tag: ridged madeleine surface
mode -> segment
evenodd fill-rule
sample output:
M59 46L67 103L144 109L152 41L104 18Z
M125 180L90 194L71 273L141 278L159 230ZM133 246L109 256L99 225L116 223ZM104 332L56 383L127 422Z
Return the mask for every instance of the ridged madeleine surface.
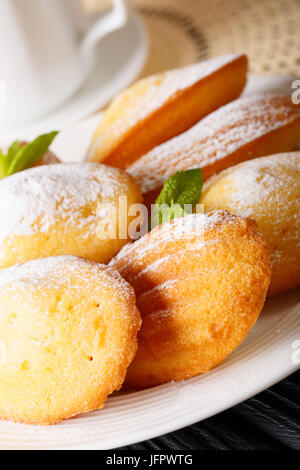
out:
M157 147L142 157L134 164L128 168L128 172L132 175L141 188L147 202L153 202L166 179L176 172L197 167L202 168L204 180L231 166L246 160L275 153L293 150L300 137L300 108L293 105L289 97L278 95L255 96L243 97L219 109L205 118L187 132Z
M240 95L246 83L247 59L245 55L225 55L180 69L172 70L149 77L139 81L116 97L105 113L94 135L88 154L88 160L101 162L124 169L149 150L188 129L206 115Z
M237 215L250 217L256 221L259 230L263 235L269 247L272 264L272 276L269 291L270 295L284 291L300 285L300 151L283 154L278 154L242 163L231 168L208 180L205 186L200 202L204 204L206 211L225 209Z
M123 248L119 255L110 262L134 288L137 296L137 305L143 320L137 355L129 368L125 384L127 388L138 388L152 386L175 380L182 380L208 371L223 361L244 339L256 321L263 306L271 275L268 250L265 242L257 230L254 222L244 218L233 216L225 211L218 211L205 215L189 215L158 227L137 242Z
M79 258L67 256L42 259L0 270L0 419L4 419L33 424L51 424L78 414L102 408L108 395L122 386L128 366L134 357L137 347L137 335L140 325L140 316L136 306L133 288L114 269Z
M142 202L142 196L132 177L121 170L94 163L86 163L77 164L63 164L43 166L18 173L0 181L0 268L6 267L38 258L61 255L72 255L85 257L93 261L106 263L128 242L128 233L126 229L134 218L128 215L131 205ZM106 231L101 216L102 209L109 212L110 229ZM121 197L127 202L127 206L119 202ZM120 221L124 222L122 230L120 230Z

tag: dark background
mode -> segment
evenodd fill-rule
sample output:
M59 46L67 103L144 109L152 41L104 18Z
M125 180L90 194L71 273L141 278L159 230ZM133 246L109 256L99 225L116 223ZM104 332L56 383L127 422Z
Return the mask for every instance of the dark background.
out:
M122 448L117 450L140 450L163 451L194 450L300 450L300 369L299 371L262 393L222 413L194 425L158 438Z

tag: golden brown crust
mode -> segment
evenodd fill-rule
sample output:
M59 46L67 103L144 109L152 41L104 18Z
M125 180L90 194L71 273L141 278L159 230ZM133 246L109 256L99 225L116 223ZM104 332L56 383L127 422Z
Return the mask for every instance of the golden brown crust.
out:
M300 152L283 153L248 161L230 168L207 181L199 203L204 204L206 212L213 210L226 210L238 215L252 217L257 223L258 229L263 235L269 247L272 264L272 276L269 291L269 296L282 292L300 285L300 251L299 246L300 232Z
M112 103L106 112L93 138L87 160L104 162L109 165L121 168L126 168L141 156L156 146L172 138L188 129L206 115L223 105L238 97L241 93L246 83L247 59L245 55L229 55L177 70L171 71L153 76L140 81L119 95Z
M137 304L143 320L139 341L139 348L135 359L129 368L125 384L127 388L139 388L157 385L174 380L182 380L210 370L225 359L244 339L255 322L263 306L271 275L270 262L267 245L257 231L255 223L251 220L232 216L226 212L216 212L206 215L191 215L156 228L151 233L132 245L125 247L111 263L134 288L137 296ZM187 225L182 233L180 228L182 219Z
M187 132L155 148L132 165L127 170L135 179L141 188L147 202L152 203L159 192L165 180L175 172L197 167L202 168L204 180L237 163L254 158L275 153L293 150L300 137L300 108L293 105L289 97L278 95L271 95L263 96L259 95L241 98L221 108L205 118Z
M134 357L137 347L137 335L141 322L132 287L113 269L81 259L69 256L38 260L0 271L1 299L0 323L1 327L0 340L2 346L0 368L0 418L31 424L53 424L79 414L102 408L108 395L122 386L128 366Z
M129 238L126 228L135 219L134 215L128 215L131 205L142 203L143 199L139 189L131 176L121 170L94 163L85 163L77 164L64 164L43 166L18 173L0 181L0 198L2 202L0 206L0 269L34 259L52 256L67 255L81 256L96 262L107 263L127 242ZM112 229L112 233L99 233L100 223L105 232L105 221L98 212L102 206L107 208ZM124 221L124 233L120 233L120 221ZM127 201L127 207L119 202L121 197Z

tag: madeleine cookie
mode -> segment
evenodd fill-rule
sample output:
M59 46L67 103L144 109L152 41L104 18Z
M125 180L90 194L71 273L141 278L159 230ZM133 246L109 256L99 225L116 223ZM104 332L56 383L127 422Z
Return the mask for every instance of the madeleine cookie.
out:
M278 293L300 285L300 151L283 154L278 154L242 163L231 168L210 179L205 186L200 202L204 204L205 210L225 209L235 214L253 218L257 223L258 229L264 237L269 247L272 264L272 276L269 291L270 295Z
M300 108L293 105L289 97L278 95L257 96L243 97L221 108L208 116L187 132L157 147L142 157L127 170L140 186L147 202L153 203L164 182L175 172L198 167L202 168L204 179L242 161L274 153L292 150L300 138Z
M188 129L206 115L240 95L246 83L247 59L245 55L225 55L180 69L173 70L155 75L137 82L114 99L105 114L94 135L87 159L105 163L109 165L121 168L125 168L151 149Z
M127 368L134 356L137 348L137 335L140 325L140 316L135 303L135 296L132 287L112 268L71 256L42 259L0 270L0 384L0 418L21 422L39 424L51 424L78 414L102 408L108 395L122 386Z
M271 275L270 262L267 246L261 235L257 231L255 222L244 218L234 216L225 211L218 211L207 215L199 214L190 215L159 226L138 241L123 248L119 254L110 262L134 288L137 296L137 305L143 320L137 355L129 368L125 383L128 388L139 388L157 385L174 380L186 379L208 371L224 360L244 339L258 318L263 306Z
M128 215L131 205L142 202L140 191L130 176L121 170L94 163L83 163L79 164L64 164L43 166L21 172L0 181L0 268L6 267L38 258L60 255L75 255L85 257L94 261L106 263L115 255L128 240L126 227L134 217ZM102 221L100 209L108 210L112 217L110 221L112 230L107 232L98 230ZM127 206L120 204L120 197L124 197ZM124 227L121 235L119 231L120 220Z
M62 162L58 159L58 158L52 151L48 150L43 156L42 159L34 166L48 165L53 164L57 164Z

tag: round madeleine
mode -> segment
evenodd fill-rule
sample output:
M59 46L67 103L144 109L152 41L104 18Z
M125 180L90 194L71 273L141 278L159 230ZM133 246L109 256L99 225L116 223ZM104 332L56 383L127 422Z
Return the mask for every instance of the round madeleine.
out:
M255 222L244 218L233 216L226 212L218 211L207 215L199 214L190 215L159 226L138 241L123 248L119 255L110 262L134 288L137 296L137 305L143 320L137 355L129 368L125 384L129 388L138 388L158 385L166 382L186 379L208 371L223 361L244 339L256 321L263 307L271 273L269 256L266 244L256 228Z
M276 294L300 285L300 152L282 153L245 162L230 168L207 181L200 202L204 204L207 212L218 209L223 209L235 214L253 218L256 222L259 230L264 237L269 247L272 264L272 276L268 295Z
M21 422L36 424L51 424L78 414L102 408L108 395L122 386L128 366L134 357L137 347L137 335L140 325L140 316L136 307L134 291L129 285L114 269L72 256L39 259L0 271L0 418Z
M63 164L43 166L18 173L0 181L0 269L5 267L39 258L61 255L70 255L81 256L97 262L106 263L128 242L128 228L134 217L128 215L131 205L142 202L141 193L131 177L121 170L94 163L80 163L78 164ZM106 212L103 220L101 212ZM108 222L109 229L105 230ZM122 224L122 233L119 225Z

